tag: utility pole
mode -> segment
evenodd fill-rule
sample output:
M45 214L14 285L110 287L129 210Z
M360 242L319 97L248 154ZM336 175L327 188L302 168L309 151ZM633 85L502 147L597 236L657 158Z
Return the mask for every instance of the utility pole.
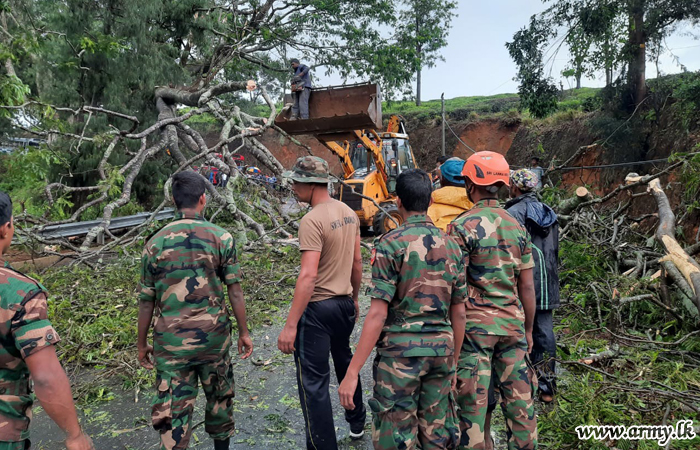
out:
M444 91L441 96L441 105L442 127L442 155L445 156L445 106Z

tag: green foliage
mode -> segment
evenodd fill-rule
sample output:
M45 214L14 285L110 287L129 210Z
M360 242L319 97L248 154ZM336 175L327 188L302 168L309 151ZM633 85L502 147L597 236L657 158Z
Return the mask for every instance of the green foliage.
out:
M558 111L543 120L542 123L549 125L555 126L560 125L572 122L578 118L583 114L577 109L569 109L562 111ZM544 154L543 150L539 153Z
M530 119L528 110L518 112L520 101L518 95L514 94L496 94L498 95L484 96L458 97L445 100L445 109L448 120L454 121L467 120L477 120L481 118L500 118L506 124ZM382 109L384 116L398 114L406 118L410 127L414 127L418 123L427 123L431 120L440 118L441 106L441 100L423 101L419 107L410 101L391 101L383 102ZM591 111L599 109L602 102L600 95L601 89L595 88L582 88L565 91L558 96L557 110L565 112L570 111ZM558 119L573 118L570 113L561 115Z
M543 118L554 112L557 108L558 90L550 77L545 76L543 58L543 47L554 33L548 24L539 22L533 17L528 28L523 28L513 36L513 41L505 44L511 57L518 66L518 72L515 79L519 82L520 110L527 109L534 118Z
M487 115L512 110L518 103L518 97L514 94L496 94L498 95L486 96L458 97L445 100L445 110L450 119L458 120L462 120L467 118L472 111L478 114ZM388 117L393 114L396 114L412 118L419 117L423 120L440 117L441 107L441 100L435 100L423 101L420 106L416 106L412 101L400 101L383 102L382 109L384 115Z
M595 105L596 100L600 91L598 88L582 88L578 89L574 89L565 91L560 94L560 96L557 107L558 110L562 111L575 109L576 110L590 111L598 109Z
M621 425L660 424L663 414L663 408L654 410L649 403L656 403L654 396L644 395L643 387L648 386L649 380L664 380L665 384L685 390L689 380L700 375L698 369L656 361L657 352L649 351L641 351L628 356L629 362L624 366L624 358L617 367L604 367L607 371L621 377L623 384L641 372L642 380L635 380L642 388L639 392L630 392L613 388L602 375L570 366L565 366L575 372L563 378L559 389L567 394L562 395L554 407L538 415L538 425L539 443L545 448L600 450L608 449L610 443L593 440L579 441L574 429L580 425ZM636 444L638 449L659 449L658 444L654 441L618 441L614 447L623 449ZM668 423L673 425L680 420L694 419L692 413L683 412L677 403L672 402L674 414ZM689 441L673 440L673 448L686 449L697 449L700 437Z
M591 282L603 279L610 269L607 257L604 252L600 247L591 244L574 242L566 240L561 242L560 247L560 255L566 256L561 260L560 277L560 284L564 289L568 289L574 292L591 292L586 288Z
M700 4L695 0L625 1L589 0L585 1L569 0L544 0L552 3L550 7L539 15L532 17L529 29L522 30L514 36L514 43L537 41L539 46L556 45L563 39L568 45L570 58L565 75L576 77L579 81L582 76L592 76L602 68L605 72L607 86L613 83L613 73L618 72L627 77L628 95L619 97L625 105L635 107L643 98L635 98L645 91L634 89L639 82L644 82L643 67L639 66L644 61L647 51L658 58L666 49L664 39L675 31L678 24L682 22L698 23L700 19ZM548 95L544 78L536 70L528 69L533 63L538 66L542 64L541 58L517 60L514 56L520 72L526 71L534 79L525 83L529 91ZM548 106L545 101L544 111L549 111ZM627 70L617 70L623 66L627 66ZM644 28L639 30L634 27Z
M43 146L41 147L29 147L16 151L9 155L4 156L2 161L3 171L0 181L0 189L9 193L14 200L14 213L19 214L25 210L32 215L43 216L47 208L47 200L44 193L47 178L55 167L66 169L67 163L55 152ZM54 199L55 203L48 217L59 220L66 217L72 206L71 202L63 196Z
M209 113L204 113L197 115L193 115L187 122L188 125L193 127L201 133L214 132L221 129L221 123L213 114ZM181 113L186 114L190 112L193 108L188 107L186 108L182 108Z
M700 210L700 153L688 158L682 167L680 179L683 189L683 198L689 212L696 210ZM676 153L669 158L669 161L676 161L678 158L687 155L680 153ZM700 152L700 143L695 147L694 152Z
M520 112L516 109L511 109L502 114L501 120L504 125L508 126L512 126L519 125L522 121L522 117Z
M679 402L651 392L651 388L683 392L696 389L700 371L695 363L686 363L678 351L694 351L700 344L695 337L688 338L679 346L640 344L614 339L602 326L643 341L674 342L686 336L694 327L692 319L682 325L666 316L657 305L646 301L634 302L624 306L620 316L624 323L617 323L615 307L616 300L605 294L614 289L622 296L653 292L656 282L648 279L633 280L616 274L610 247L589 243L584 236L580 241L567 239L560 242L560 278L563 306L554 314L560 319L555 331L558 337L558 357L561 374L558 379L559 394L555 403L538 413L538 438L542 448L601 450L611 447L621 448L654 449L660 447L653 441L607 442L578 439L574 429L580 425L621 425L660 424L664 415L665 402L669 400L672 413L667 423L674 425L679 420L696 419L693 412L681 406ZM543 200L554 205L567 195L555 187L543 191ZM601 359L597 362L583 364L581 360L605 351L613 351L615 356ZM697 448L700 438L689 441L673 441L673 448L692 449ZM603 323L597 320L600 307Z
M60 347L59 355L64 363L99 364L114 367L126 358L124 352L135 348L137 305L132 300L139 278L137 258L125 258L118 263L109 265L96 276L92 269L82 266L63 268L46 272L41 278L42 283L50 290L49 317L56 328L60 330L63 343Z
M98 271L84 266L63 267L51 269L37 276L50 292L49 307L49 317L63 339L58 353L62 361L69 364L96 365L111 369L119 368L127 383L144 382L149 378L137 370L135 342L138 310L133 294L137 289L140 276L140 258L126 255L110 263ZM296 278L299 253L294 247L284 247L277 253L269 252L267 248L261 247L259 252L242 252L240 260L244 276L242 286L246 295L248 322L250 328L272 323L273 316L281 306L289 302Z
M667 105L669 98L673 99L673 106L676 110L684 126L687 130L700 126L700 71L695 72L684 72L679 74L661 77L649 81L649 88L651 99L651 104L655 111L659 111Z
M9 76L0 74L0 104L11 106L22 105L25 101L27 96L30 92L29 87L23 83L17 76L11 75ZM11 110L4 109L0 109L0 117L8 118L12 116ZM0 59L2 59L2 55L0 55Z
M181 83L188 79L188 73L179 65L177 46L165 44L186 38L194 44L204 44L201 27L187 8L205 6L205 1L164 2L153 0L126 0L116 3L110 1L72 2L70 6L62 2L28 2L18 17L27 21L31 18L34 28L48 29L57 32L40 36L36 50L18 61L18 73L26 82L31 82L33 91L41 94L42 100L48 103L74 107L86 103L133 114L145 121L155 118L153 103L153 86Z
M420 41L427 48L442 41L440 37L448 25L438 13L428 15L442 21L442 29L433 27L434 20L430 19L430 32L425 35L412 33L403 27L412 25L401 20L401 11L393 0L329 1L297 2L311 6L291 15L294 26L285 27L270 35L298 42L296 48L301 48L308 61L317 61L327 68L326 73L336 73L343 78L369 78L380 83L387 95L408 90L411 78L415 74L420 51L413 45ZM450 3L440 0L425 0L425 3L446 5ZM411 0L406 0L406 4L418 3ZM432 60L428 54L426 61Z
M397 45L407 57L414 74L420 74L422 69L434 67L437 61L445 61L440 53L441 49L447 45L447 38L452 20L455 16L455 10L458 2L446 0L402 0L403 6L399 13L395 35ZM416 91L416 104L420 104L421 94L419 85Z

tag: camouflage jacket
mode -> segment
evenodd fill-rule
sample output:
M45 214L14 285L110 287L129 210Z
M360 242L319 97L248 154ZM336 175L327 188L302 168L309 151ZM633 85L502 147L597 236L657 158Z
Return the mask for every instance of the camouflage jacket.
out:
M524 313L517 291L517 280L521 270L529 269L534 266L532 259L532 248L529 235L519 223L499 205L497 199L486 199L477 202L475 206L455 219L448 228L448 233L455 238L464 252L468 286L467 319L466 332L471 333L497 335L524 335Z
M142 258L142 272L139 301L155 301L154 352L157 368L162 369L200 363L217 361L224 352L228 352L231 344L231 324L227 309L223 283L230 285L240 282L240 267L237 261L234 239L228 231L202 219L200 215L185 215L178 213L173 221L155 234L146 244Z
M31 417L31 407L34 399L29 382L29 371L24 359L44 348L61 340L49 321L47 315L47 299L44 287L35 280L11 268L9 264L0 260L0 436L0 441L16 442L28 439L29 435L28 428Z
M436 356L451 356L454 351L453 334L449 318L450 305L465 302L466 294L465 276L460 248L450 237L433 225L432 221L424 215L413 215L403 225L377 239L372 258L372 283L368 290L370 297L389 302L388 315L377 346L379 355L397 357Z

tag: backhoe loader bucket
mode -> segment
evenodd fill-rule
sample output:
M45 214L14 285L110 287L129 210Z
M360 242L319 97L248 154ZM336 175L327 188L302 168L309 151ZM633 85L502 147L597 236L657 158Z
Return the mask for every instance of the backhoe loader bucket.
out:
M382 129L381 98L380 87L376 84L364 83L355 85L341 86L334 86L323 88L316 88L312 90L309 101L309 119L288 120L291 115L291 104L293 103L291 95L285 96L285 107L275 119L275 124L290 135L339 133L365 129Z

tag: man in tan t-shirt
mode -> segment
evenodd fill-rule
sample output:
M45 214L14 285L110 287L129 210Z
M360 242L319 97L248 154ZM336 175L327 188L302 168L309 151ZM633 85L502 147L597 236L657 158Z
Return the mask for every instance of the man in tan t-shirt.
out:
M359 313L358 299L362 273L359 220L353 210L343 203L333 199L328 195L329 170L327 162L319 157L307 156L298 159L293 169L283 175L293 182L293 189L299 201L309 203L313 209L302 218L299 230L300 249L302 253L300 270L290 311L285 326L278 339L278 348L286 354L294 353L301 406L305 421L307 450L338 450L329 387L330 377L329 352L332 356L338 382L343 380L352 357L349 340ZM350 425L350 437L357 440L363 436L366 414L359 377L354 399L355 409L345 411L345 418Z

